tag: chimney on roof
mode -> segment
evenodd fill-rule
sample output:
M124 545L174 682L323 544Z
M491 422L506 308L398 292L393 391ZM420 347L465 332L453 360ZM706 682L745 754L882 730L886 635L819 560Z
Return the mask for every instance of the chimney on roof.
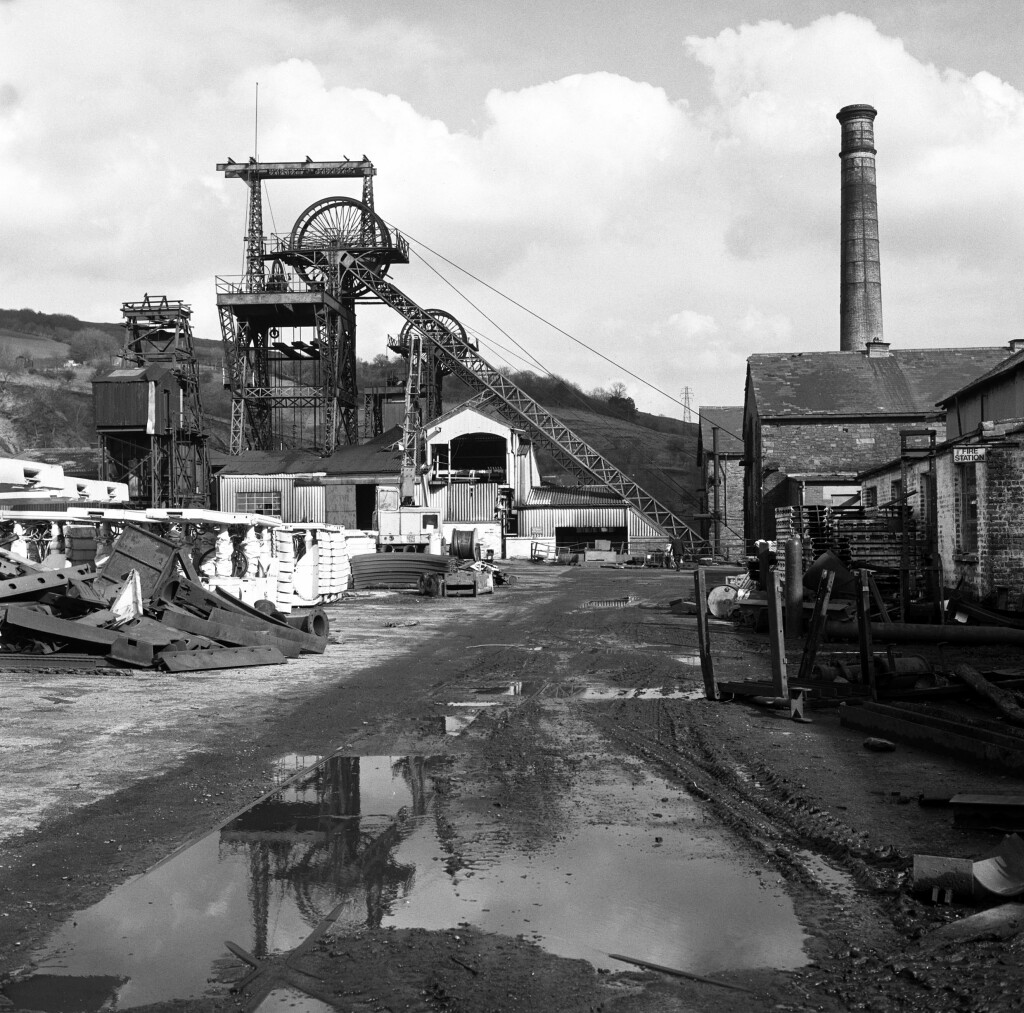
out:
M1008 346L1010 353L1014 354L1024 350L1024 338L1014 338L1009 341Z
M882 316L877 204L873 126L876 110L869 105L860 104L843 107L837 115L841 128L841 256L840 351L864 350L869 343L882 340Z
M889 356L890 344L877 339L867 343L864 349L864 353L870 358L880 358Z

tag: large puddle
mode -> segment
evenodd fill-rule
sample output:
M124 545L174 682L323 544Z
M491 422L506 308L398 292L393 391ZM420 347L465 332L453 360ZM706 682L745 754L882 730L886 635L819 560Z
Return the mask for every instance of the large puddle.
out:
M496 804L477 760L456 756L362 757L330 756L274 794L152 871L123 885L64 925L34 957L40 974L6 990L19 1008L71 1010L120 1009L165 1000L224 994L229 940L256 957L291 950L329 917L333 933L364 927L446 928L466 923L491 932L526 936L556 954L585 958L600 967L626 969L607 955L614 951L697 973L752 967L794 968L805 963L802 931L777 876L738 855L705 823L700 802L628 761L607 759L582 768L563 797L540 799L530 833L532 805ZM62 995L62 1004L49 1005L45 993Z

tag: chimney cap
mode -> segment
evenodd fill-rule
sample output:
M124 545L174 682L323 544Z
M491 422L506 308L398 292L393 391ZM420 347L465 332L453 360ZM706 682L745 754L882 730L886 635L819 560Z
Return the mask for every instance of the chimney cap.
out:
M867 118L873 120L877 114L877 110L869 104L854 104L842 107L836 115L837 120L841 122L854 118Z
M1008 347L1011 353L1016 353L1024 350L1024 338L1011 338L1008 343Z
M863 351L869 358L882 357L886 357L889 355L890 343L885 342L877 337L866 343Z

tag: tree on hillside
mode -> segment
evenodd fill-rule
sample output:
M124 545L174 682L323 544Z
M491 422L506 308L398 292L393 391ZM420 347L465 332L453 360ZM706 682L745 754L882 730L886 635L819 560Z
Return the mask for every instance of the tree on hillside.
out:
M18 357L12 349L4 346L0 346L0 394L5 389L7 385L13 377L22 372L23 368L23 363L18 361Z
M93 363L108 360L110 356L115 354L121 349L121 341L113 335L96 328L87 328L71 335L66 339L70 357L77 362L84 363Z

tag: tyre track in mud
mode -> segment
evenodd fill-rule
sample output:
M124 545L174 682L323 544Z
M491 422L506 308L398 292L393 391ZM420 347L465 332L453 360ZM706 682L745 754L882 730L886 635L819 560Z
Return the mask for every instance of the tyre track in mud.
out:
M848 940L856 938L880 946L896 945L901 934L898 913L892 902L897 893L903 856L893 848L869 848L859 833L812 805L762 761L749 762L730 755L701 725L700 704L681 705L673 701L652 700L610 704L589 713L596 726L618 744L678 780L709 807L715 818L778 869L794 889L794 901L812 926L824 914L831 923L826 933L812 933L819 941L812 949L813 957L836 957L849 951Z
M904 859L894 848L870 848L861 842L863 835L811 804L760 760L751 765L726 754L719 743L710 741L706 730L673 701L652 700L613 705L614 716L595 716L596 723L608 734L685 780L693 792L715 809L717 815L756 846L786 863L788 854L779 848L813 848L826 861L840 864L866 890L885 893L895 887L894 867ZM789 855L789 865L813 886L818 880Z

